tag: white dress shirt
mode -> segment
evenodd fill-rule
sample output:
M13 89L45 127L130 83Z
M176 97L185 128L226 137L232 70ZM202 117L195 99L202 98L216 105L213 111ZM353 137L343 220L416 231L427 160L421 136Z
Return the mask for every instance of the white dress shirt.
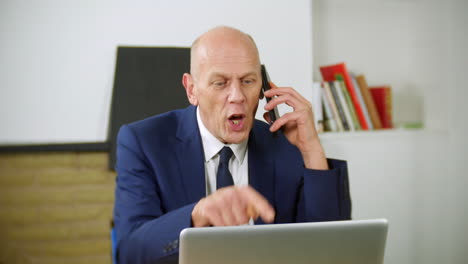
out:
M225 144L219 141L216 137L212 135L202 122L199 111L197 106L197 120L203 146L205 161L205 170L206 192L207 196L216 191L216 178L219 161L219 151L225 146L229 146L234 153L229 162L229 169L233 178L234 185L239 186L243 186L248 185L248 160L247 139L243 142L239 144Z

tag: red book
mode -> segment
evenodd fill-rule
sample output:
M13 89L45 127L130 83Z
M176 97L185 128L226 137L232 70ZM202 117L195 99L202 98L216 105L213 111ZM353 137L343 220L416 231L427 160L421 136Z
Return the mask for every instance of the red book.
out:
M340 74L343 76L346 87L349 93L354 106L356 111L357 116L363 130L368 130L369 128L365 116L364 112L363 107L360 102L358 96L356 89L360 89L354 86L350 75L346 67L345 63L338 63L340 64L324 66L320 67L320 70L324 81L331 81L335 80L335 75Z
M393 128L392 121L392 105L391 86L376 86L374 87L369 87L369 90L373 99L378 113L382 124L382 128Z

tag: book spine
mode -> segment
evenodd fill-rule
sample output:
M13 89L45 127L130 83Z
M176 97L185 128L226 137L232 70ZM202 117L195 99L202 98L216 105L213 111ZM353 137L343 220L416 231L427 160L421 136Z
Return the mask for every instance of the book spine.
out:
M356 130L360 130L362 129L356 114L354 104L353 104L348 91L346 87L346 85L342 77L342 75L337 75L337 80L340 80L340 84L342 89L342 91L351 114L352 121Z
M364 101L367 107L374 129L382 129L382 124L378 113L373 99L370 93L368 85L365 76L361 74L361 75L356 76L356 80L359 87L363 96Z
M341 121L343 125L344 131L349 131L350 129L349 125L346 118L343 107L340 102L336 87L335 88L334 83L335 82L331 81L327 83L329 83L330 89L332 93L335 100L335 104L336 104Z
M368 125L369 130L373 130L374 129L372 124L368 110L365 103L361 92L356 81L356 79L354 75L352 74L350 74L353 85L355 88L357 96L366 120L366 122Z
M337 131L344 131L343 125L339 114L338 109L336 105L335 100L332 93L328 82L323 82L322 85L326 96L332 111L337 128Z
M316 131L320 134L323 130L323 116L322 99L322 95L321 97L322 92L321 83L319 82L314 82L312 86L312 96L311 100L313 113L314 117Z
M321 95L322 95L322 103L324 115L324 124L325 130L334 132L338 131L338 130L335 119L334 119L330 104L329 103L326 95L324 91L323 91Z
M334 86L337 92L339 100L340 100L340 105L342 106L345 117L349 127L350 132L351 131L355 131L355 128L354 123L351 116L348 104L347 103L342 91L341 82L339 81L334 81Z
M388 87L386 87L386 109L386 120L385 127L388 128L393 128L393 114L392 116L393 108L393 103L391 91L391 89L388 85Z
M382 123L383 128L393 128L392 119L392 108L391 87L387 86L379 87L370 87L370 91L373 98Z

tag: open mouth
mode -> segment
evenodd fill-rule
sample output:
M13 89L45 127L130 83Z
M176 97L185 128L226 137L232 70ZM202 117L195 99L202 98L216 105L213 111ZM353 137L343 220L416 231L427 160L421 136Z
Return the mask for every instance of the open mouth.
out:
M245 115L241 114L234 114L229 117L230 122L235 125L239 125L241 122L245 117Z

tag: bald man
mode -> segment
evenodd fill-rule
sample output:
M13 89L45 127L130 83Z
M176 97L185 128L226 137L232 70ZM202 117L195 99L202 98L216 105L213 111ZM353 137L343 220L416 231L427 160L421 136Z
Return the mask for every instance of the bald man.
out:
M117 180L114 218L118 240L118 263L178 263L178 240L181 230L188 227L243 225L248 224L307 222L350 219L350 201L348 189L347 167L345 162L326 158L315 129L311 104L291 87L277 87L272 83L272 88L263 95L274 99L265 105L266 112L283 103L292 107L293 111L280 117L271 125L255 119L258 103L262 96L261 89L262 82L259 55L255 42L249 35L231 27L215 27L202 35L192 44L190 73L185 73L181 79L191 106L123 126L118 134L117 163ZM271 121L265 112L266 122Z

